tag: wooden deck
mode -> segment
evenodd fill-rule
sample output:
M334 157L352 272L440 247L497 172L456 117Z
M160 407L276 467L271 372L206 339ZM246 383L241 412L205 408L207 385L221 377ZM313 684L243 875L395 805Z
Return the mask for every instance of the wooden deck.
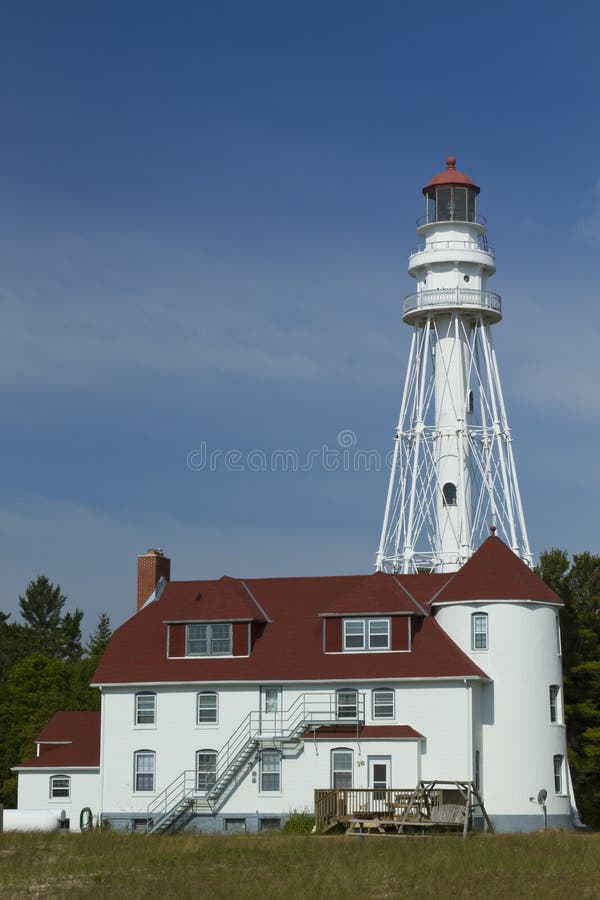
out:
M479 794L471 782L421 781L416 788L360 789L315 789L315 823L317 831L326 832L341 824L349 835L364 834L395 834L460 833L464 836L472 829L473 811L478 809L487 826L488 831L493 832L493 827L488 817Z

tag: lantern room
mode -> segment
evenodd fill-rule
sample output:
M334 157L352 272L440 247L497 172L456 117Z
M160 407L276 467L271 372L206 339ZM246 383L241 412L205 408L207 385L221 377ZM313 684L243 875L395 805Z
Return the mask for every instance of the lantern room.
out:
M456 159L452 156L448 156L446 163L447 169L433 177L427 186L422 189L426 202L425 218L419 221L418 225L425 225L440 222L454 222L483 223L477 212L477 199L480 189L468 176L456 169Z

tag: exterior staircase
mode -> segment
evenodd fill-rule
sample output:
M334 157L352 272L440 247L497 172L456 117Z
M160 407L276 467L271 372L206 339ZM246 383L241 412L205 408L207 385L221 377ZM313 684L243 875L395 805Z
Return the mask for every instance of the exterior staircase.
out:
M302 693L288 710L269 713L254 710L246 716L222 748L218 751L215 772L204 776L205 783L200 785L199 773L194 770L184 770L147 807L146 834L166 832L176 827L186 813L210 814L226 792L244 773L265 746L296 747L303 734L312 728L334 724L355 725L357 729L364 723L364 695L356 693L356 706L346 704L341 708L336 692Z

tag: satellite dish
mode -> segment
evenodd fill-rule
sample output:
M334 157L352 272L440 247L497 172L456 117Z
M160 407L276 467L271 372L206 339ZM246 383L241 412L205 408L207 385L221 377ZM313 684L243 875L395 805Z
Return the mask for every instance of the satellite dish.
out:
M545 802L547 798L547 790L545 789L541 789L538 793L537 800L538 804L543 805Z

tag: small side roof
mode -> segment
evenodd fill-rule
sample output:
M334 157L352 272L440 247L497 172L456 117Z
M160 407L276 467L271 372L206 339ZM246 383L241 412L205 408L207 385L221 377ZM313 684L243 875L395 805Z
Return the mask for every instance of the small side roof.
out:
M36 741L40 746L40 756L22 762L13 768L17 770L31 768L99 767L100 757L100 712L90 711L58 711L38 735Z

